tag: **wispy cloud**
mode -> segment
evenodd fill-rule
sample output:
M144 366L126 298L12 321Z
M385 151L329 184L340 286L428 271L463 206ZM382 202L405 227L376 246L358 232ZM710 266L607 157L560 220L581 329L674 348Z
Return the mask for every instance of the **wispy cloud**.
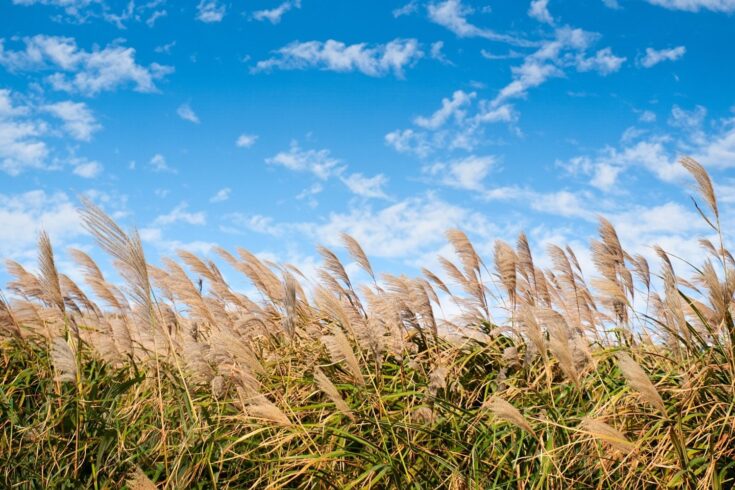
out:
M430 115L415 117L414 122L418 129L397 129L386 134L385 139L387 144L402 153L412 153L424 159L438 150L460 150L473 151L482 141L484 124L507 123L514 134L519 134L515 124L518 118L518 113L511 100L526 97L530 89L541 85L551 78L565 76L567 70L571 68L579 72L596 72L602 75L607 75L620 69L627 58L615 55L609 47L590 53L592 47L599 38L599 34L569 27L555 28L553 39L542 42L536 50L525 56L516 52L503 58L523 57L522 65L511 67L512 80L499 90L495 98L478 100L474 106L475 92L455 91L451 98L444 98L439 109ZM444 2L452 4L441 8L449 9L460 8L461 12L468 12L457 2Z
M29 119L15 117L11 118L0 118L0 169L11 175L17 175L25 170L33 168L42 168L49 151L46 143L38 138L46 131L43 123ZM2 96L2 91L0 91L0 99Z
M181 222L191 225L202 225L206 224L206 215L202 212L191 212L187 211L189 205L185 202L183 202L178 205L170 212L166 214L160 215L153 221L153 226L165 226Z
M443 125L448 119L453 118L456 120L463 120L466 114L465 109L476 96L476 92L467 93L461 90L457 90L453 94L451 99L446 98L442 99L441 107L429 117L420 116L414 119L414 123L418 126L427 129L437 129Z
M579 156L564 162L556 162L572 174L580 174L590 176L589 185L604 191L611 191L620 188L618 180L626 168L637 166L647 169L661 180L669 182L683 178L687 173L677 164L675 155L671 155L666 146L666 138L654 137L644 140L630 143L620 148L608 146L593 157L585 156Z
M220 4L218 0L201 0L197 6L197 13L196 18L200 21L206 23L217 23L222 21L226 12L226 5Z
M45 79L53 89L70 92L76 92L88 96L94 96L101 92L112 91L120 87L132 85L135 90L141 92L157 92L155 82L173 72L173 68L155 63L145 66L138 64L135 60L135 49L114 43L101 49L96 46L90 51L80 49L73 38L54 36L37 35L23 38L24 50L10 50L5 47L5 40L0 38L0 64L12 72L35 71L55 71Z
M356 238L370 256L396 258L410 258L433 249L443 241L444 232L451 227L456 227L475 230L476 234L488 237L492 236L494 228L484 216L461 206L444 201L431 194L405 199L385 207L375 209L370 206L355 207L347 212L330 214L329 219L326 223L301 225L298 229L308 232L331 245L339 243L341 233L345 232Z
M168 43L154 47L154 51L157 53L167 54L171 54L172 51L176 44L175 40Z
M369 76L380 77L391 73L400 78L404 76L405 68L412 66L424 55L417 40L413 39L396 39L386 44L382 44L371 46L365 43L361 43L349 45L335 40L302 42L294 42L279 49L274 57L258 62L252 70L254 72L270 71L275 69L288 70L300 70L312 68L338 72L351 72L356 71Z
M446 56L443 51L444 45L444 41L437 41L432 43L430 47L429 56L434 59L446 65L454 65Z
M402 6L397 8L392 11L392 15L396 18L412 14L418 11L419 5L417 0L412 0Z
M241 234L243 230L274 236L279 236L283 234L287 227L276 223L273 218L258 214L237 213L229 213L223 217L229 223L220 227L221 230L227 233Z
M44 229L51 237L57 247L71 239L81 236L84 232L76 205L65 192L51 193L41 190L34 190L11 195L0 194L0 229L13 231L5 234L0 242L0 254L3 258L24 259L36 257L35 246L40 229Z
M646 0L648 3L673 10L680 10L693 12L697 12L701 10L708 10L716 12L728 13L735 12L735 0Z
M82 160L74 163L73 173L78 176L84 178L91 179L96 177L102 172L103 168L99 162L95 161L90 161Z
M177 108L177 112L178 116L182 119L196 124L201 123L196 113L194 112L189 103L184 103Z
M423 172L438 179L441 184L458 189L477 191L483 191L485 188L484 180L497 160L492 156L485 156L471 155L448 162L441 162L432 164L424 167Z
M44 105L43 109L63 121L63 126L70 136L77 140L86 141L91 140L92 134L101 129L101 126L96 120L91 111L86 104L82 102L63 101L57 103Z
M169 166L167 162L165 157L161 154L155 154L148 163L154 172L162 172L177 173L176 169Z
M388 197L383 188L388 183L388 178L382 174L378 174L372 177L367 177L359 173L354 173L341 179L351 192L357 195L368 198L374 198L387 199Z
M688 111L675 105L667 122L669 127L666 131L647 135L645 131L637 131L625 130L619 146L608 145L591 155L580 155L565 161L557 161L557 165L573 175L587 176L590 185L606 192L627 188L619 183L621 179L637 168L644 169L660 181L668 183L681 183L687 177L687 173L677 161L679 156L683 154L691 155L705 166L724 169L735 168L735 121L731 118L726 118L713 124L716 129L709 133L705 131L707 111L700 105Z
M564 76L564 68L573 67L582 72L589 71L596 71L603 75L612 73L620 69L626 58L614 55L609 47L597 51L593 56L588 56L587 51L599 38L598 34L575 28L564 27L556 29L554 39L543 43L539 49L524 58L524 62L520 65L512 68L513 80L502 89L493 101L493 106L498 106L510 99L526 97L529 89L539 86L551 78Z
M249 148L253 146L256 142L259 136L256 135L243 133L237 138L236 142L236 146L242 148Z
M83 162L76 157L77 145L68 145L73 142L89 142L95 132L102 128L87 105L81 102L65 101L46 104L40 96L31 101L26 95L0 88L0 170L15 176L29 170L58 170L72 166L75 174L86 177L91 177L97 174L96 169L101 169L100 165L87 164L80 166ZM63 151L59 142L66 143Z
M125 29L130 22L145 22L150 28L154 25L157 19L167 15L167 11L162 6L165 2L158 0L143 2L108 2L101 0L12 0L13 5L26 6L42 5L61 10L64 15L54 14L51 18L56 22L69 22L75 24L85 23L97 19L101 19L114 25L119 29Z
M528 15L533 18L540 22L552 25L555 23L548 9L549 0L532 0L529 8Z
M301 6L301 0L288 0L283 2L273 9L266 9L253 12L252 18L259 21L263 21L267 20L273 24L278 24L286 13L294 9L299 9Z
M664 61L674 61L683 57L686 52L686 48L683 46L679 46L674 48L657 50L652 48L646 48L645 56L640 61L641 65L646 68L650 68Z
M287 168L293 171L306 172L310 172L321 180L325 180L334 175L340 174L343 170L340 160L332 157L329 150L325 149L318 150L310 149L306 150L302 149L296 141L292 141L289 150L280 152L272 157L266 159L266 163L273 165L279 165Z
M226 201L229 199L232 191L230 187L226 187L219 190L208 200L212 203L218 203Z
M469 22L466 17L476 12L473 8L463 4L461 0L446 0L442 2L436 2L428 4L428 14L431 21L446 28L459 37L466 38L479 37L494 41L502 42L513 45L529 47L536 44L524 39L509 35L501 34L486 28L481 28Z
M473 106L477 93L458 90L453 93L451 98L442 99L440 108L428 116L419 116L413 119L418 129L411 128L394 130L385 135L385 143L401 153L412 153L421 158L425 158L439 150L473 150L481 140L483 128L486 124L503 123L513 124L518 116L511 105L492 106L487 100L482 100Z

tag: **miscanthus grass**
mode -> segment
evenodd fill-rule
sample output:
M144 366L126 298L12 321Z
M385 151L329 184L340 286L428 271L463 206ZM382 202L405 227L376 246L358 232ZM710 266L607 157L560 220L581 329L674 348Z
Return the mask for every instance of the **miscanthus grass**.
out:
M451 229L446 236L456 251L456 261L440 257L441 271L422 270L421 278L377 274L357 240L343 235L344 251L319 248L325 264L317 277L305 278L296 267L265 262L246 250L216 250L226 264L247 277L259 295L251 298L230 287L216 263L185 251L155 267L147 262L138 234L126 232L88 201L81 212L87 228L113 260L124 283L111 281L85 252L71 251L83 282L78 284L58 270L49 238L41 234L37 273L9 260L6 267L13 278L0 300L0 487L7 488L505 488L653 488L726 489L735 486L735 325L732 318L735 263L723 238L714 186L704 169L692 159L681 162L693 176L704 205L694 204L712 232L703 239L700 265L689 265L656 247L657 264L626 251L611 223L601 218L599 238L590 245L596 272L588 278L570 247L550 246L551 267L543 269L535 261L525 234L515 244L497 242L492 257L481 258L463 232ZM368 274L368 284L355 284L340 260L343 251ZM439 301L459 312L443 321Z

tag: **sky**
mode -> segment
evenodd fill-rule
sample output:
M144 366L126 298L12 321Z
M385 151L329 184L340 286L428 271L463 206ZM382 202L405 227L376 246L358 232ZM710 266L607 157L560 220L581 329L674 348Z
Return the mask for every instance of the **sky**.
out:
M676 159L689 154L706 166L716 180L726 232L735 219L735 0L414 0L406 1L260 0L224 1L0 0L0 257L33 265L38 230L47 230L56 248L60 268L74 278L79 274L64 251L75 246L99 257L76 212L82 195L97 203L126 228L139 230L152 264L182 248L213 259L215 244L234 251L239 245L269 260L294 263L309 275L318 264L316 244L338 248L343 231L359 240L379 271L416 274L421 266L436 268L438 254L451 254L443 234L449 227L465 230L490 263L495 239L513 241L523 229L542 261L548 243L571 244L589 265L588 245L602 214L617 227L624 247L652 258L654 242L684 258L702 257L696 238L709 233L689 199L694 187Z

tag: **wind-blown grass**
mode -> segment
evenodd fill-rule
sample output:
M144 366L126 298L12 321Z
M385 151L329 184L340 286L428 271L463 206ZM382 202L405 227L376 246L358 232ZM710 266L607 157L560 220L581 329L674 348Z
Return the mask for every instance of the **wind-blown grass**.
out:
M498 241L492 260L483 260L461 230L447 233L459 262L440 259L446 278L425 269L421 278L376 274L357 240L343 236L349 256L371 277L368 285L356 287L335 251L319 248L326 264L311 289L296 267L263 262L247 251L218 251L225 261L248 278L260 296L252 299L229 287L216 264L184 251L158 268L147 263L138 235L126 233L90 202L82 210L85 223L102 248L113 257L126 286L113 285L85 252L72 251L86 285L78 285L57 270L50 240L40 235L38 274L8 260L10 299L0 298L0 486L11 488L491 488L732 488L735 483L735 326L732 319L735 261L723 242L714 187L700 164L688 158L682 163L693 175L708 207L698 209L718 243L703 239L703 266L681 266L660 248L657 266L625 251L612 224L601 218L599 239L590 245L597 274L587 279L571 248L550 247L553 268L538 268L524 234L515 246ZM437 314L440 297L455 304L460 313L449 322Z

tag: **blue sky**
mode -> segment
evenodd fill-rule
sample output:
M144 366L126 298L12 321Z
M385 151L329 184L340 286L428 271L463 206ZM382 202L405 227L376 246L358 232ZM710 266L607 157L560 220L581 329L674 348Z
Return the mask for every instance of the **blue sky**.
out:
M512 240L524 229L540 255L549 242L572 244L589 264L585 248L596 227L596 216L603 213L617 226L625 247L652 257L653 242L687 258L698 255L697 237L706 232L690 205L691 182L675 162L684 153L698 158L715 176L726 225L732 221L735 198L735 66L735 0L430 1L220 1L0 0L0 256L32 264L37 231L45 227L58 247L92 248L75 211L81 194L90 197L129 228L139 228L152 262L182 247L211 257L214 243L230 249L241 246L273 260L294 262L308 273L315 266L315 244L337 245L342 231L355 235L383 271L416 273L418 264L432 266L437 253L449 254L442 232L451 226L467 230L483 254L491 255L495 239ZM62 269L73 273L73 266L60 251Z

